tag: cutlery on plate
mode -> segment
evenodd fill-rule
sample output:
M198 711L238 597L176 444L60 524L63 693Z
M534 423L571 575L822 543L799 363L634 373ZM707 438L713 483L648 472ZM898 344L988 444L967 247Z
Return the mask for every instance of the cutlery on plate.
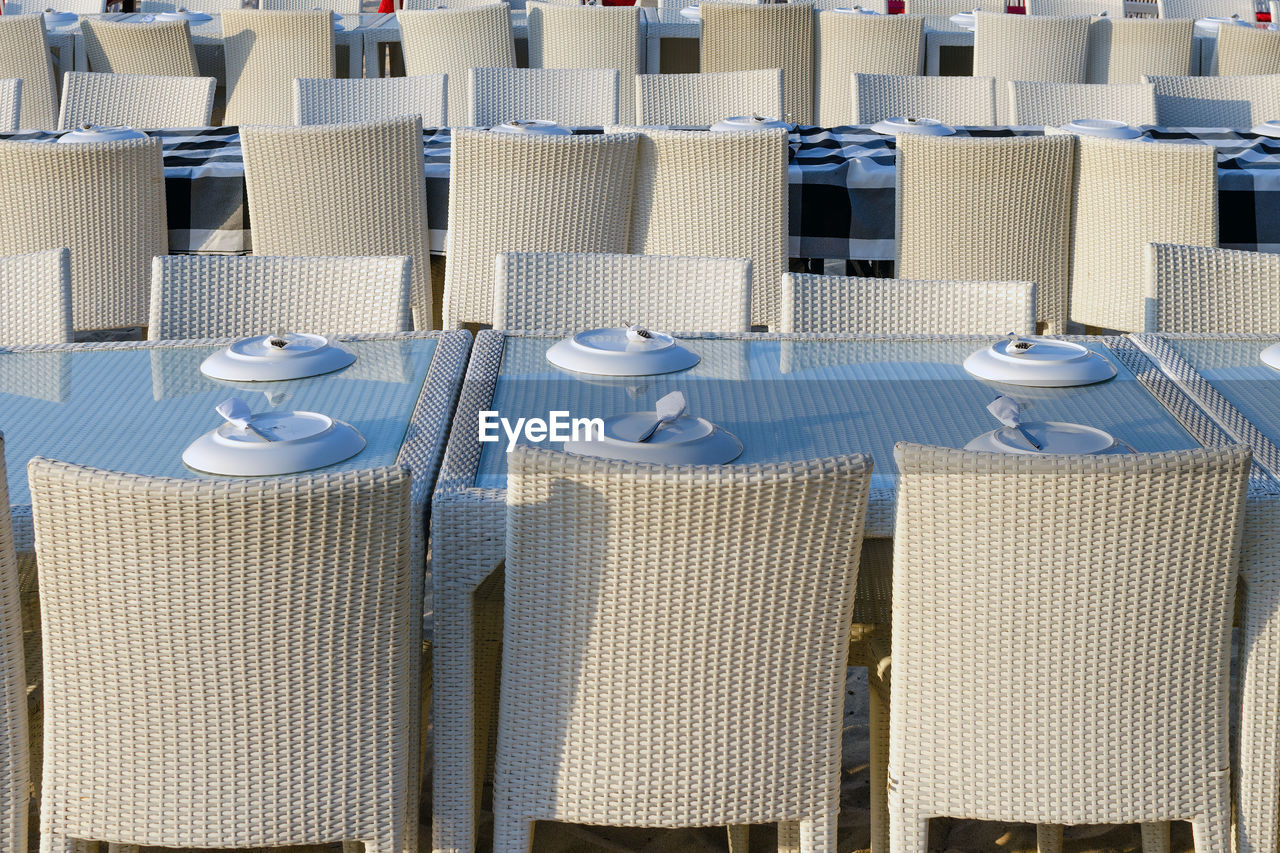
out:
M655 405L656 420L648 430L635 439L637 443L646 441L654 435L658 429L667 424L674 421L684 414L686 407L686 401L682 392L674 391L659 399Z

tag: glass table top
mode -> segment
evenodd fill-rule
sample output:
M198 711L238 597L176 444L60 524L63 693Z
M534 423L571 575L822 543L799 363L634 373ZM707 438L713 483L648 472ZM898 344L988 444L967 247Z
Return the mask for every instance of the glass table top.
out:
M1268 439L1280 445L1280 372L1260 362L1260 352L1275 343L1280 343L1280 335L1273 339L1164 338L1165 342L1187 361L1198 373Z

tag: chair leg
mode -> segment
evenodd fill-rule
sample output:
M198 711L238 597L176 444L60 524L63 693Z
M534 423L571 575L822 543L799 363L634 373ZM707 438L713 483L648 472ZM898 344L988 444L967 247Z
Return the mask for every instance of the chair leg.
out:
M1142 853L1169 853L1171 844L1170 837L1170 824L1166 822L1141 823L1141 845Z
M748 853L749 849L749 837L750 825L731 825L727 827L728 844L730 853Z
M800 849L801 853L836 853L837 843L838 803L826 815L815 819L803 820L799 823Z
M534 822L525 818L516 817L498 805L495 805L493 828L493 853L528 853L532 848Z
M1038 853L1061 853L1063 846L1063 826L1056 824L1040 824L1036 826L1037 848Z
M778 847L779 853L800 853L800 823L793 821L777 823Z
M889 747L889 693L877 685L877 679L872 675L869 679L869 725L870 747L869 777L870 797L870 841L872 853L889 853L889 826L887 778Z

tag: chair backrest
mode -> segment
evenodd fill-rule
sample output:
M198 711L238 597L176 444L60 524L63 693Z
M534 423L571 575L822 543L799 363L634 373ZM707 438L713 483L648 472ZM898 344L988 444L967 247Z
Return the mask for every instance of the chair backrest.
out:
M1216 150L1210 145L1154 145L1140 140L1112 140L1080 136L1077 147L1070 298L1070 319L1092 326L1128 332L1143 331L1148 310L1144 282L1144 246L1149 242L1173 242L1214 247L1218 237Z
M509 120L543 119L574 127L604 126L615 124L619 109L619 72L612 68L587 69L527 68L472 68L470 72L471 86L469 92L470 126L493 127Z
M496 2L472 8L440 9L428 11L399 11L397 17L401 31L406 75L446 74L448 79L447 105L449 125L463 125L469 121L470 68L515 68L517 64L508 4Z
M410 474L402 467L260 479L167 479L111 472L37 458L28 465L39 566L45 680L42 842L69 846L70 839L119 838L132 843L189 846L304 844L339 838L362 839L370 850L405 850L416 846L418 686L421 647L422 567L411 565ZM156 809L155 785L180 794L166 809Z
M1229 849L1228 678L1231 619L1250 455L1247 447L1099 456L992 454L899 443L896 523L894 536L889 778L896 780L888 806L909 838L927 831L926 815L961 815L1038 823L1128 823L1170 818L1195 820L1196 838L1210 849ZM1201 834L1208 822L1218 831Z
M1051 333L1061 333L1067 319L1073 174L1075 141L1073 136L985 138L969 137L930 137L909 134L898 137L897 174L898 276L913 279L961 279L1003 281L1030 281L1036 284L1037 321L1044 322Z
M70 258L68 248L59 248L12 256L0 256L0 346L35 344L71 343L72 339Z
M780 317L781 277L786 267L789 193L787 174L789 151L787 132L781 128L761 131L714 133L691 131L645 131L640 141L635 184L635 206L631 227L630 251L640 254L748 258L752 261L751 324L775 327Z
M852 111L851 122L865 126L892 117L918 117L931 118L951 125L991 126L996 123L995 82L991 77L888 75L854 73L851 77Z
M853 7L848 0L814 0L814 10L821 12L836 9L849 9ZM889 15L887 0L867 0L867 2L858 2L852 5L858 5L862 10L880 15Z
M243 8L243 0L188 0L145 0L138 0L139 11L144 13L175 12L179 6L190 11L213 12L220 12L227 9L237 10Z
M1152 125L1156 123L1155 93L1153 85L1140 83L1124 84L1092 84L1046 83L1011 80L1007 82L1011 107L1011 124L1016 125L1058 126L1082 118L1123 121L1131 125Z
M505 0L405 0L400 10L417 11L452 9L470 9L483 6L502 5L507 5L513 8L520 8L517 6L513 6ZM575 4L581 0L574 0Z
M85 18L80 24L89 71L95 72L165 77L200 76L188 22L184 20L174 21L159 21L143 25Z
M242 127L241 134L253 246L256 254L284 256L410 256L413 276L412 305L415 329L431 327L431 284L421 122L415 115L376 122L298 127Z
M168 254L168 234L161 140L154 138L68 145L0 141L0 256L63 247L70 249L73 328L80 330L141 326L147 323L151 257Z
M818 15L817 26L816 123L826 128L855 123L851 92L851 74L858 73L897 75L918 75L922 73L924 56L923 15L863 15L825 10Z
M1026 15L1067 17L1074 16L1105 16L1111 18L1124 18L1123 0L1025 0Z
M637 123L642 126L699 127L712 125L729 116L754 115L780 118L784 115L782 69L759 69L751 71L639 75L636 79L636 101Z
M669 331L745 332L750 330L750 261L743 259L616 254L510 252L496 256L493 328L508 330L562 330L567 332L618 325L626 320Z
M377 121L405 115L419 115L424 127L446 127L447 79L443 73L422 76L340 79L335 78L297 79L294 84L294 124L303 125Z
M640 9L634 6L616 7L565 5L557 3L529 2L527 6L529 64L531 68L563 69L574 68L600 69L613 68L619 72L618 95L618 121L625 124L635 124L635 78L644 68L645 49Z
M1280 33L1237 26L1224 26L1219 29L1216 52L1218 76L1269 75L1280 74Z
M110 73L66 72L64 81L59 123L60 129L73 129L84 123L131 126L137 128L189 128L209 126L216 82L214 77L160 77Z
M999 125L1009 124L1011 112L1006 81L1023 80L1066 83L1084 83L1086 78L1088 40L1090 19L1084 16L1066 17L1033 16L978 12L975 16L973 76L991 76L996 80L996 120Z
M1256 20L1256 8L1254 0L1157 0L1158 14L1160 18L1173 19L1197 19L1205 17L1229 17L1237 14L1243 19L1253 22Z
M1157 114L1159 125L1171 127L1206 127L1247 128L1280 115L1280 75L1262 75L1227 77L1171 77L1148 75L1143 80L1155 86Z
M19 78L0 79L0 131L7 132L18 130L21 108L21 90L23 81Z
M546 136L506 134L459 128L453 134L443 310L445 328L460 328L463 323L486 324L492 323L495 259L500 252L534 251L622 253L628 252L638 141L637 134Z
M27 850L29 820L30 772L27 685L23 639L22 615L19 597L19 577L10 514L7 477L3 460L3 436L0 434L0 722L0 838L8 851Z
M57 5L59 11L73 12L79 15L86 15L101 14L105 12L108 0L68 0L64 3L60 1ZM51 8L38 0L6 0L2 10L4 15L25 15L42 13L44 9Z
M259 0L259 9L270 11L305 11L319 8L343 15L356 15L360 13L362 6L361 0Z
M1255 333L1274 334L1280 331L1280 255L1256 252L1155 243L1144 247L1145 294L1150 307L1144 331L1153 332L1230 333Z
M1029 282L923 281L787 273L783 279L783 314L780 331L871 334L1035 334L1035 286Z
M840 738L848 639L871 466L865 455L761 465L667 467L593 459L519 445L509 459L504 649L495 788L495 830L513 820L545 819L633 825L731 824L830 817L818 831L833 841L839 794ZM680 793L656 802L650 794L659 787ZM609 797L592 796L607 784Z
M1094 19L1090 25L1087 82L1094 83L1127 84L1144 82L1144 75L1186 76L1190 74L1193 45L1194 22L1190 20L1166 20L1147 18L1110 18Z
M57 128L58 99L52 62L42 16L38 14L18 16L19 15L0 15L0 78L21 79L23 83L18 128L52 130Z
M736 71L766 68L782 68L786 119L803 124L811 124L813 120L813 97L815 13L812 3L798 2L779 4L729 3L701 3L700 69L705 72Z
M148 336L153 340L235 337L274 333L280 330L315 333L390 333L412 329L410 257L294 257L174 255L154 258Z
M232 125L268 124L285 125L292 123L293 79L334 77L334 43L332 15L329 11L293 11L227 10L221 14L226 72L226 99L225 123Z

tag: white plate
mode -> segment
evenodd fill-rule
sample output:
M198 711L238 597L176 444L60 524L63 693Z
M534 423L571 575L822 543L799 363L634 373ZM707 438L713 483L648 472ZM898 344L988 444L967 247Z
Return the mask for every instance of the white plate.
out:
M553 121L533 119L535 120L513 120L491 128L491 132L513 134L554 135L558 136L565 135L572 135L572 130L562 126Z
M700 7L696 4L688 6L684 7L679 10L680 15L688 19L701 21Z
M1005 339L970 355L964 362L965 370L978 378L1001 383L1045 387L1061 387L1085 385L1107 380L1116 375L1116 368L1105 358L1077 343L1036 337L1021 338L1018 344L1031 344L1024 350L1009 350L1013 341Z
M591 439L564 442L564 451L575 454L635 462L694 465L715 465L729 463L743 452L741 443L735 436L703 419L687 414L661 427L645 443L632 440L649 428L657 417L653 411L629 413L604 419L603 435Z
M974 30L976 26L976 22L975 15L971 12L966 13L959 13L951 16L949 20L954 24L969 30Z
M336 345L325 337L311 334L285 333L278 335L263 335L240 340L206 358L200 367L201 373L216 379L242 382L265 382L297 379L330 373L348 366L356 360L355 354Z
M612 376L640 376L670 373L690 368L700 362L700 356L682 346L666 333L651 331L652 339L637 342L628 338L626 328L605 328L585 331L558 342L548 349L545 359L558 367L578 373Z
M202 12L194 12L185 11L165 12L157 13L150 17L155 21L159 21L163 22L184 20L188 21L190 25L196 25L212 21L212 15Z
M1252 22L1240 18L1224 17L1207 17L1196 20L1195 24L1195 28L1203 33L1216 35L1219 29L1223 25L1236 25L1253 27Z
M835 12L847 14L870 15L878 15L879 13L873 10L863 9L859 6L854 8L838 8L831 10Z
M1270 120L1254 126L1251 130L1252 133L1259 135L1276 138L1280 138L1280 120Z
M1275 369L1280 370L1280 344L1275 344L1263 350L1260 354L1260 360L1266 365Z
M774 128L783 128L789 130L790 126L779 119L759 116L731 116L720 121L710 127L712 132L738 132Z
M47 11L43 13L44 23L47 28L51 28L68 25L74 23L78 20L78 15L72 12Z
M235 476L272 476L296 473L323 467L348 459L365 449L366 441L354 427L318 412L264 412L253 417L252 426L275 437L276 441L267 441L247 430L242 430L228 422L196 439L182 454L183 462L192 469L212 474Z
M880 121L871 126L872 131L887 135L898 135L904 133L912 133L921 135L940 136L951 135L956 132L953 128L938 120L928 118L892 117Z
M109 142L135 139L147 139L147 133L127 127L98 126L86 124L77 129L64 134L58 139L58 143L69 144Z
M1133 139L1141 136L1141 131L1121 121L1105 119L1077 119L1063 126L1063 130L1076 134L1096 137L1118 139Z
M1102 430L1079 424L1059 422L1033 422L1020 425L1042 446L1039 450L1033 448L1015 428L1006 426L980 435L965 446L964 450L972 450L1026 455L1059 454L1094 455L1133 452L1132 448Z

